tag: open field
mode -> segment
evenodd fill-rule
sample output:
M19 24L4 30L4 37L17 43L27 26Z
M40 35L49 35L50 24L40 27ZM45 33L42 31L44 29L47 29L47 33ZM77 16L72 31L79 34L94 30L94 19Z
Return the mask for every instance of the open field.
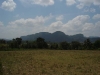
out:
M1 73L0 75L100 75L100 51L96 51L82 50L83 51L78 50L74 51L76 50L32 50L28 51L1 51L0 54L0 73Z

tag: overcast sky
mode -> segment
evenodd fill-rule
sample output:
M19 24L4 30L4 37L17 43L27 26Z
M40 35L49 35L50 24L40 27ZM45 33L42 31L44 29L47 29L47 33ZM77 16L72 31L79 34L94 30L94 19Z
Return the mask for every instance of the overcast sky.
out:
M20 37L20 36L32 34L40 32L49 32L51 33L57 31L62 31L66 34L68 35L79 34L79 33L83 34L88 37L89 36L99 36L100 38L100 0L0 0L0 38L12 39L13 38Z

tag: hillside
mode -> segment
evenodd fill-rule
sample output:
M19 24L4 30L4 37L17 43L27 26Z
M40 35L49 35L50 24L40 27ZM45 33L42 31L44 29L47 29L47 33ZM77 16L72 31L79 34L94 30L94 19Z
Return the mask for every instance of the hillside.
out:
M24 41L28 40L29 41L33 41L37 39L39 37L41 37L45 39L45 41L50 42L48 41L53 42L60 42L65 41L69 42L76 41L82 42L88 38L92 41L90 42L93 42L99 39L100 39L100 37L86 37L82 34L71 35L67 35L63 32L59 31L57 31L53 33L46 32L42 32L38 33L25 36L21 36L22 40Z
M53 42L57 42L68 41L66 42L77 41L82 42L87 38L83 36L85 35L81 34L71 35L72 36L67 35L64 33L60 31L57 31L53 33L46 32L42 32L30 35L25 36L21 36L22 40L27 41L25 40L32 41L37 39L35 38L41 37L45 39L45 41L46 41L49 42L47 41Z

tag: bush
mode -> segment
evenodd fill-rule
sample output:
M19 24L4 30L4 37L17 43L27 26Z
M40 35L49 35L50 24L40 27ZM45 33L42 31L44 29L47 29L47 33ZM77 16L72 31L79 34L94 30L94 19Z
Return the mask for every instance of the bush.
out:
M0 50L4 50L8 49L9 46L6 44L0 44Z

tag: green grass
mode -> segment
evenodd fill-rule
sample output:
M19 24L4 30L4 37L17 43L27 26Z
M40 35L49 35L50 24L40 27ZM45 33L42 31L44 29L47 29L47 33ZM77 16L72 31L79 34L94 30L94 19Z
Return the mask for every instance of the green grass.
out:
M0 68L2 75L100 75L100 51L96 51L82 50L83 51L76 50L78 51L72 50L42 50L33 50L28 51L1 51L0 54L0 66L1 64Z

